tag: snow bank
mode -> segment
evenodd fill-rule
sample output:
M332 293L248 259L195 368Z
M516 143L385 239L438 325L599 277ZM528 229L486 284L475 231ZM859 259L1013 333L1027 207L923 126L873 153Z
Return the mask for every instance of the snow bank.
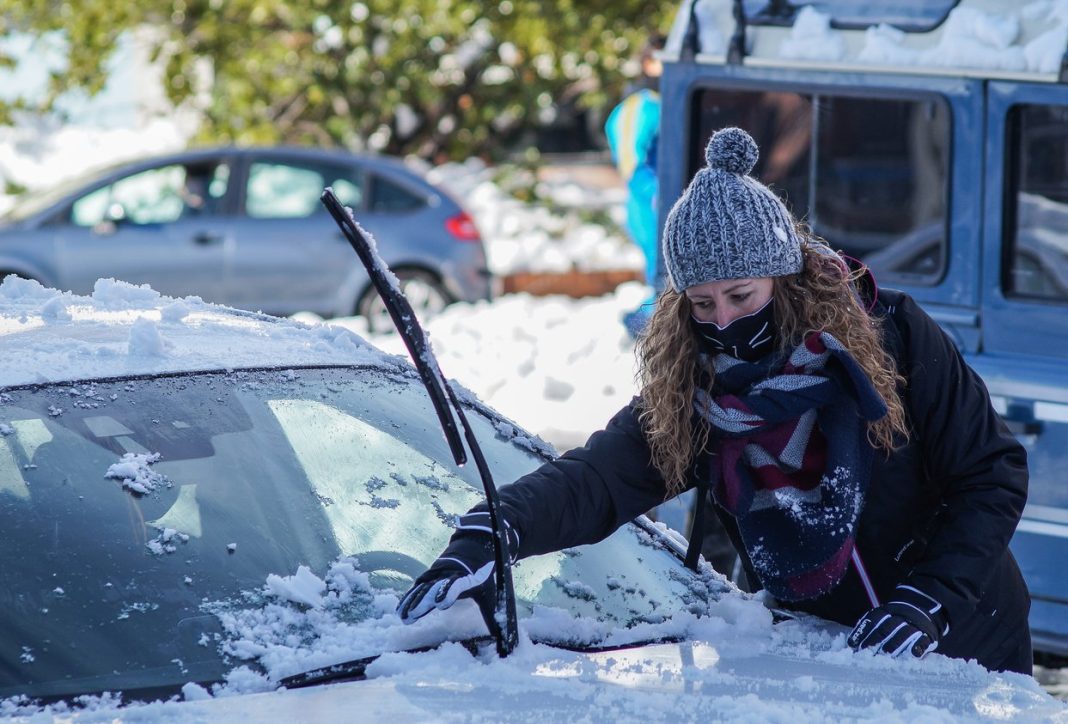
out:
M545 206L527 204L506 193L493 180L495 170L474 157L463 163L449 163L428 170L427 177L456 197L475 218L486 247L489 267L498 276L520 271L548 272L633 269L644 270L644 260L636 245L620 234L609 233L603 225L580 222L576 213L552 212ZM538 182L541 193L563 207L574 209L604 208L610 210L621 225L624 221L622 206L626 199L626 192L622 186L600 191L565 176L559 180Z
M459 381L484 402L562 450L583 444L590 433L600 428L637 393L633 344L620 321L624 313L633 310L650 293L647 286L628 282L606 297L574 300L563 296L535 297L524 293L504 296L491 303L454 304L426 324L426 329L445 376ZM404 345L396 335L367 336L373 344L387 352L405 356ZM365 335L366 322L361 318L329 319L328 328L343 327ZM299 320L318 321L316 315L300 314Z

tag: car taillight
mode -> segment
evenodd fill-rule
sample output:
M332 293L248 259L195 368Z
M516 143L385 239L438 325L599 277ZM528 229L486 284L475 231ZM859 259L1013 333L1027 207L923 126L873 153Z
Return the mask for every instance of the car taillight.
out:
M467 212L461 212L445 220L445 224L447 231L460 241L465 241L476 242L481 240L478 229L473 220Z

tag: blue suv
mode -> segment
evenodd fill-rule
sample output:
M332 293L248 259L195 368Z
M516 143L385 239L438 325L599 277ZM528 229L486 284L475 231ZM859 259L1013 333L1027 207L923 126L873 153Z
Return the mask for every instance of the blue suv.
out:
M663 55L661 144L659 158L660 222L704 160L703 150L713 130L731 125L747 129L759 143L762 156L754 173L780 193L795 214L835 247L869 264L881 284L906 290L944 327L988 385L995 407L1028 450L1031 480L1028 504L1011 545L1032 593L1031 625L1036 650L1068 656L1068 490L1068 62L1062 46L1040 55L1052 26L1041 18L1017 16L1010 2L992 16L989 3L947 0L928 2L821 2L802 10L787 2L684 1ZM997 32L984 40L977 28L984 20ZM876 52L891 41L900 52Z

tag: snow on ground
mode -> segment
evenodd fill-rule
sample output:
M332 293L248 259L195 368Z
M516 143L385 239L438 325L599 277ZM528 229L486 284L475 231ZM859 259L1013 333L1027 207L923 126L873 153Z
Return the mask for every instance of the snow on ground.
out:
M452 305L425 325L444 375L461 383L488 404L561 450L583 444L591 432L598 430L637 393L633 345L620 320L624 312L632 310L648 296L648 286L629 282L605 297L574 300L563 296L535 297L528 294L505 295L491 302ZM396 335L368 335L363 317L329 319L328 324L350 329L387 352L407 356L403 343ZM296 319L309 322L319 321L314 314L300 314Z
M502 275L518 271L551 272L606 270L639 270L644 268L644 260L638 248L618 232L599 224L580 221L576 210L603 210L621 227L625 220L624 205L627 193L621 183L604 186L587 184L568 173L543 174L540 180L530 179L540 196L561 210L556 213L543 205L527 204L506 193L494 180L494 169L473 158L465 162L446 164L427 170L428 178L455 196L475 218L486 245L489 267L495 274Z

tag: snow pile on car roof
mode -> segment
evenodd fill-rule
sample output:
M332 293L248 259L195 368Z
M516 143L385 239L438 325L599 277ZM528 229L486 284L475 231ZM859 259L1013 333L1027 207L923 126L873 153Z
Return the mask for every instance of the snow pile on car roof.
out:
M905 68L945 69L949 74L959 71L995 71L1051 75L1058 73L1068 36L1068 4L1060 0L1038 0L1027 3L962 2L952 9L945 20L926 32L904 32L889 22L878 23L863 29L834 27L832 15L808 4L797 13L792 27L755 23L747 24L748 52L751 57L842 64L869 65L872 69ZM729 37L735 32L734 3L727 0L689 0L680 4L665 50L671 56L681 52L692 5L703 55L725 56Z
M0 386L175 372L275 366L303 366L341 364L376 364L395 367L402 363L399 358L386 355L349 330L282 319L206 303L196 296L178 299L163 296L146 285L138 286L111 279L98 280L91 296L79 296L45 287L34 281L7 276L0 287Z

